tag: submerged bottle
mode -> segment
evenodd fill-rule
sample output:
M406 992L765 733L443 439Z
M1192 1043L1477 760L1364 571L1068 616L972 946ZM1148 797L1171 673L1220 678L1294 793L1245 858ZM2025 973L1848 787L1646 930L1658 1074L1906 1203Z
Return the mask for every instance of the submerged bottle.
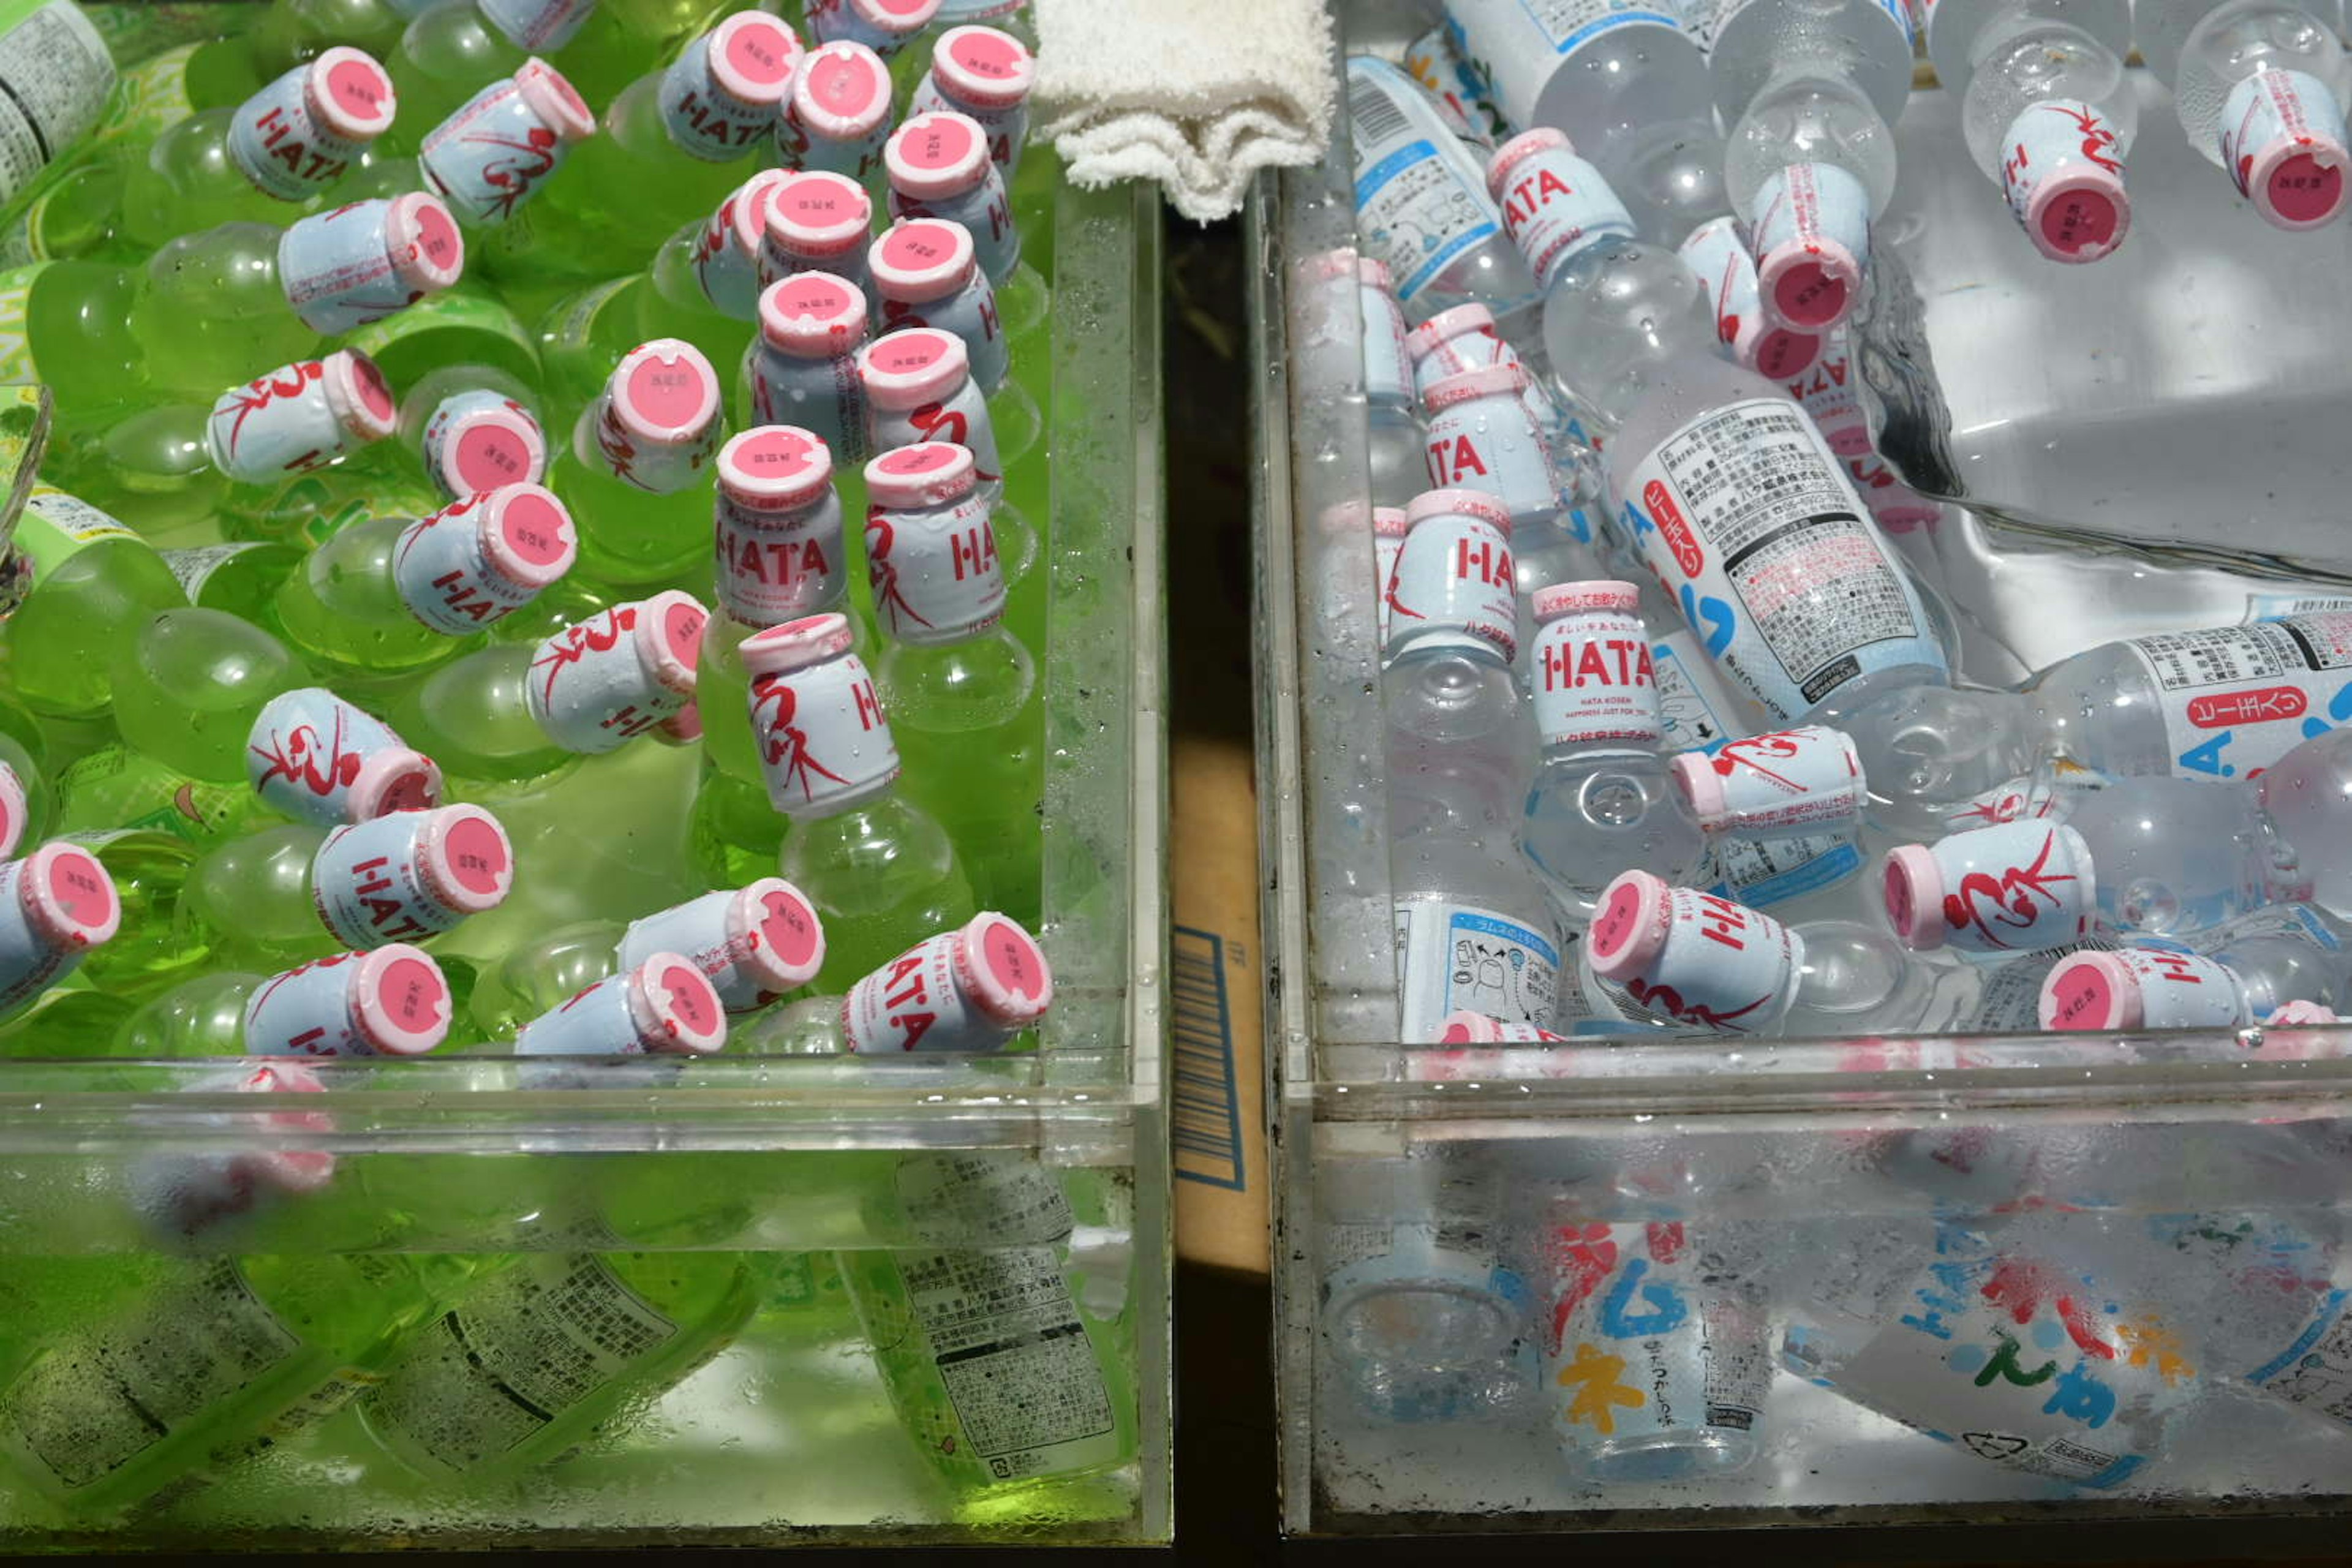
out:
M669 582L709 551L712 462L726 435L723 391L715 369L697 347L678 339L657 339L635 347L616 363L600 394L582 413L550 467L550 479L569 501L579 533L583 572L603 583L633 587Z
M2151 70L2173 89L2175 110L2192 146L2224 171L2268 222L2289 230L2312 230L2333 221L2344 205L2347 171L2345 102L2352 76L2332 20L2285 0L2153 0L2136 8L2137 39Z
M991 1054L1006 1049L1038 1025L1052 1003L1052 973L1040 946L1018 922L1001 913L984 910L959 929L931 935L858 981L845 995L812 995L771 1010L739 1032L740 1044L751 1054L887 1056L918 1053Z
M370 950L337 952L276 973L222 969L185 981L142 1006L124 1022L111 1045L117 1054L150 1058L247 1056L331 1058L405 1057L428 1053L445 1041L455 1012L451 984L431 955L410 944L394 942Z

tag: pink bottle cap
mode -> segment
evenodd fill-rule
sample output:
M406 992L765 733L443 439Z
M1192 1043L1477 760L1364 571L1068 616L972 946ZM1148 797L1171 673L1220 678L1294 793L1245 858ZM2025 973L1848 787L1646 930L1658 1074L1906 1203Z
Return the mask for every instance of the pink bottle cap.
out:
M397 429L397 404L383 374L371 359L354 350L337 350L321 361L321 384L331 411L357 445L386 438Z
M876 507L917 508L945 504L974 490L976 484L976 466L969 449L948 442L924 442L893 449L867 462L865 472L869 500Z
M835 142L862 142L887 120L891 108L891 82L887 64L868 47L850 39L826 44L803 58L791 88L791 113L810 132Z
M680 746L698 744L703 739L704 730L698 701L688 701L684 707L656 725L651 733L659 743Z
M1454 338L1472 332L1492 334L1496 324L1490 309L1479 303L1465 303L1434 314L1407 332L1408 353L1416 363Z
M942 400L969 376L969 354L961 339L952 333L931 328L909 328L888 333L869 345L859 355L860 376L870 402L880 408L898 412Z
M707 438L712 422L719 416L721 396L719 377L700 350L682 340L664 338L643 343L625 355L610 381L612 416L635 441L652 447L694 446Z
M438 805L444 780L436 763L423 753L403 746L386 746L369 753L348 788L343 820L353 825L397 811L431 809Z
M739 656L748 675L784 674L836 658L851 649L853 637L847 617L835 611L782 623L757 633L739 644Z
M119 931L121 911L120 897L110 877L95 857L79 846L62 841L47 844L33 851L18 878L20 903L32 929L51 950L61 952L89 950L110 941Z
M675 952L656 952L630 973L627 981L627 1007L640 1044L647 1053L700 1055L717 1052L726 1042L726 1026L722 1004L713 985L691 960Z
M2030 240L2045 258L2062 263L2088 263L2106 257L2121 244L2129 227L2130 203L2122 174L2088 163L2053 174L2039 184L2028 202L2023 224Z
M528 476L544 473L547 454L544 437L535 419L518 408L504 404L470 407L449 421L443 437L442 477L451 493L461 496L492 490Z
M1508 183L1511 171L1528 157L1543 152L1556 150L1572 155L1574 149L1570 138L1561 131L1549 126L1539 126L1525 132L1505 142L1496 150L1488 163L1486 179L1490 196L1499 202Z
M1368 257L1360 257L1357 265L1357 273L1360 283L1385 291L1393 291L1392 274L1385 263Z
M907 303L919 303L950 295L964 286L973 272L975 250L970 234L960 223L934 218L910 218L898 221L874 242L869 253L869 270L885 300Z
M786 175L771 188L765 225L780 247L793 256L829 256L853 251L868 242L872 223L872 202L862 186L844 176L831 172L813 171Z
M404 283L418 293L437 291L457 283L464 269L465 249L460 232L446 205L438 196L414 191L393 199L385 217L386 240L394 268Z
M511 886L514 861L510 842L498 819L481 806L461 804L436 809L417 837L418 862L423 878L434 898L453 911L467 915L484 913L502 902Z
M2133 968L2115 952L2094 951L2071 954L2061 960L2044 980L2037 1012L2042 1028L2071 1031L2127 1030L2141 1026L2145 1015L2140 982Z
M452 1016L451 994L445 977L431 956L415 945L394 943L364 952L352 966L345 994L356 1033L378 1054L411 1057L431 1051L446 1038Z
M1884 904L1891 928L1906 945L1916 951L1931 951L1945 944L1947 925L1941 916L1946 889L1935 855L1924 845L1906 844L1889 850L1884 874ZM1721 794L1721 781L1706 769L1718 798Z
M1654 874L1635 868L1621 874L1602 890L1587 937L1587 952L1594 972L1606 979L1622 982L1637 976L1654 962L1666 942L1670 914L1670 885Z
M1376 537L1402 539L1409 531L1411 522L1410 515L1405 509L1384 506L1375 506L1371 512L1372 531Z
M2328 1025L2343 1021L2334 1010L2323 1005L2308 1001L2297 1000L2285 1003L2261 1022L2266 1026L2288 1026Z
M1633 611L1639 606L1639 590L1634 584L1616 580L1595 580L1551 584L1537 591L1531 605L1538 622L1548 622L1581 611Z
M1006 915L991 911L980 913L959 932L952 956L958 985L969 1001L992 1022L1006 1029L1023 1028L1041 1018L1051 1005L1054 988L1050 970L1041 948L1024 929Z
M795 357L830 359L852 353L865 339L867 331L867 304L862 290L847 280L830 273L812 270L795 273L771 284L759 298L759 317L763 342L780 352Z
M1461 372L1433 383L1423 394L1423 409L1432 412L1482 397L1502 395L1517 398L1530 384L1530 378L1522 365L1497 363Z
M986 109L1013 109L1025 101L1034 83L1035 59L1021 42L1003 31L982 26L963 26L948 29L934 45L930 69L949 95L958 101Z
M522 99L542 122L565 142L583 140L595 132L596 119L578 92L561 72L540 58L531 57L512 76Z
M940 11L942 0L843 0L845 8L854 13L865 26L876 32L887 35L910 36L929 25Z
M669 589L640 602L635 635L643 668L667 690L690 698L694 694L702 634L709 616L707 608L688 594Z
M761 991L782 994L809 984L823 965L825 951L822 923L812 902L792 884L779 878L763 878L738 890L730 904L727 928L731 938L740 938L740 952L733 955L733 962Z
M337 45L323 51L310 63L303 82L306 107L316 122L348 141L367 142L383 133L394 121L397 101L394 82L377 59L357 48Z
M1409 525L1434 516L1467 516L1486 521L1508 534L1510 528L1510 512L1498 500L1481 491L1450 489L1425 491L1412 499L1405 509Z
M1700 823L1711 823L1721 819L1727 808L1722 776L1713 769L1709 756L1695 751L1677 753L1669 759L1669 774L1677 794L1690 814Z
M781 168L764 169L749 177L722 206L721 214L730 223L730 234L739 255L749 258L758 256L775 190L795 174Z
M2241 153L2242 182L2261 215L2275 226L2293 231L2312 230L2334 220L2344 203L2347 154L2344 140L2331 129L2313 123L2301 133L2279 134L2251 154Z
M892 188L914 200L940 200L966 193L982 183L992 166L985 133L971 117L953 111L936 111L911 116L893 132L885 146L885 163Z
M709 33L707 49L708 67L719 87L746 105L781 105L791 90L801 47L792 30L777 18L759 11L743 11L729 16Z
M0 859L13 857L27 826L29 812L27 798L21 780L14 769L0 763Z
M559 581L569 572L577 556L577 542L572 521L562 503L546 487L527 481L501 486L490 492L477 512L485 558L493 571L517 586L536 592Z
M1860 287L1862 264L1844 245L1832 239L1818 237L1809 240L1793 238L1774 246L1757 260L1759 289L1783 321L1798 328L1825 329L1843 318L1853 292Z
M721 448L716 466L717 488L729 501L753 510L793 510L818 498L832 479L833 465L829 448L819 436L795 426L765 426L739 433Z
M1802 375L1819 358L1824 342L1820 335L1771 325L1764 330L1755 343L1754 370L1775 383L1789 381Z

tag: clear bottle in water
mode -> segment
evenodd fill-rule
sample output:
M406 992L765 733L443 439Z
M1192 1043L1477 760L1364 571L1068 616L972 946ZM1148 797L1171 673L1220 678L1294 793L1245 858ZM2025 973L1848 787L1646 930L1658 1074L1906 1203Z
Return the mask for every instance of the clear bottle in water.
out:
M2345 100L2352 77L2332 21L2301 5L2273 0L2151 0L2137 8L2137 40L2150 68L2173 89L2175 109L2189 142L2208 161L2221 167L2267 221L2281 228L2307 231L2333 221L2344 205L2347 160Z
M1638 591L1628 582L1594 581L1557 584L1534 595L1533 709L1542 752L1539 772L1528 799L1520 845L1570 916L1588 918L1606 878L1625 868L1638 868L1679 883L1706 858L1705 837L1670 787L1649 638L1636 612Z
M2125 162L2137 130L2137 100L2122 59L2130 48L2131 14L2126 0L1939 0L1927 11L1927 49L1946 89L1962 93L1963 133L1975 163L2000 187L2031 243L2052 261L2076 263L2098 260L2120 247L2130 223Z
M2259 910L2182 942L2140 937L2114 951L2076 952L2053 967L2042 984L2040 1016L2042 1027L2064 1030L2130 1030L2184 1027L2232 1028L2272 1021L2294 1004L2336 1011L2352 1010L2352 954L2345 951L2349 932L2344 922L2310 905L2287 903Z
M1913 41L1909 11L1902 0L1747 0L1727 15L1715 34L1709 61L1717 107L1727 128L1725 181L1735 209L1749 220L1765 309L1787 325L1819 331L1837 324L1857 305L1869 251L1869 223L1884 210L1895 184L1896 157L1891 125L1901 114L1912 83Z
M1511 663L1517 642L1517 597L1509 557L1509 515L1492 498L1473 491L1438 490L1416 499L1390 586L1389 665L1383 678L1395 923L1404 1040L1424 1044L1437 1038L1446 1015L1465 1007L1515 1022L1549 1026L1554 1015L1561 946L1549 900L1514 841L1532 767L1531 733Z
M1476 155L1455 137L1425 91L1402 69L1370 56L1354 56L1346 62L1346 89L1356 178L1358 226L1368 250L1391 269L1399 303L1414 324L1452 306L1475 302L1490 308L1506 336L1526 343L1538 300L1537 286L1487 195Z

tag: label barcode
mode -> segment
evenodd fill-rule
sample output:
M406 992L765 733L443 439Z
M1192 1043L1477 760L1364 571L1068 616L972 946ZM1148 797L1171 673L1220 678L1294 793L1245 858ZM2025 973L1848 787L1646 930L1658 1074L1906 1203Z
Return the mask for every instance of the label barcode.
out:
M1410 127L1402 111L1374 81L1357 80L1349 85L1348 101L1352 134L1359 143L1378 142L1405 133Z
M1245 1189L1239 1111L1225 977L1224 945L1216 934L1178 925L1171 930L1173 1074L1171 1137L1178 1177L1237 1191Z

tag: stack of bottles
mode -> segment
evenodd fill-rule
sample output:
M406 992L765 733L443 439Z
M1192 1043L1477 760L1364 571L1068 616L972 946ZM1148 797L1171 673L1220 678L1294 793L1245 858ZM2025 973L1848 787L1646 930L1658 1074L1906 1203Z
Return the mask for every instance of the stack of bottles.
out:
M0 289L22 326L17 372L54 395L54 434L9 548L0 663L0 1058L223 1058L205 1087L277 1098L320 1088L312 1062L463 1054L525 1089L688 1085L715 1053L768 1058L768 1083L874 1081L1035 1047L1055 989L1041 944L1042 649L1045 279L1023 257L1058 172L1024 144L1033 57L1018 5L978 26L929 0L828 0L807 14L467 0L433 6L271 0L248 29L151 61L177 113L108 119L126 89L98 46L5 210L20 257ZM28 1277L0 1288L29 1304L0 1335L0 1515L103 1522L308 1441L435 1484L501 1484L626 1429L780 1302L845 1297L907 1433L960 1507L1024 1509L1037 1489L1131 1462L1135 1420L1114 1292L1071 1293L1072 1200L1032 1163L910 1154L879 1175L917 1251L830 1255L715 1249L711 1237L751 1236L751 1194L550 1192L541 1239L474 1236L480 1255L242 1256L244 1230L404 1202L346 1161L269 1145L303 1110L271 1098L247 1153L153 1158L132 1181L156 1244L195 1255L68 1316ZM688 893L629 906L593 834L613 821L634 887ZM1053 1395L1002 1409L971 1401L1006 1377ZM221 1355L138 1352L162 1326ZM39 13L78 48L89 23L57 0ZM631 763L648 748L687 753L685 769Z
M1852 1040L1857 1067L1969 1067L1970 1047L1920 1037L2096 1030L2128 1061L2154 1031L2300 1029L2352 1011L2352 614L2325 611L2175 629L2090 647L2003 691L1962 681L1950 612L1897 542L1938 514L1885 468L1855 397L1844 321L1868 291L1869 226L1895 185L1891 125L1910 89L1914 44L1903 5L1734 0L1703 38L1660 15L1454 0L1405 68L1361 55L1346 66L1360 248L1304 262L1311 309L1361 324L1372 495L1337 515L1328 600L1380 653L1402 1070L1415 1079L1607 1076L1606 1038ZM2266 1235L2192 1279L2207 1295L2162 1321L2128 1266L2092 1281L2066 1240L2019 1215L2075 1200L2082 1174L2035 1168L2031 1139L1988 1150L1910 1132L1856 1152L1986 1224L1925 1226L1850 1262L1773 1258L1763 1228L1684 1206L1691 1173L1616 1169L1612 1191L1660 1223L1528 1210L1512 1173L1469 1143L1402 1164L1402 1201L1326 1226L1325 1348L1366 1419L1395 1424L1483 1417L1542 1389L1572 1473L1588 1484L1666 1481L1740 1468L1759 1452L1772 1361L1894 1418L2009 1468L2097 1489L2134 1475L2200 1378L2251 1386L2341 1426L2352 1369L2333 1235ZM2122 5L1938 0L1926 44L1946 89L1964 95L1969 149L2052 260L2091 262L2125 239L2134 18ZM2299 229L2331 220L2343 195L2342 53L2331 26L2287 4L2140 5L2137 45L2172 90L2183 126L2271 223ZM2229 1216L2175 1216L2152 1256L2171 1257ZM2038 1368L1986 1369L2027 1343Z

